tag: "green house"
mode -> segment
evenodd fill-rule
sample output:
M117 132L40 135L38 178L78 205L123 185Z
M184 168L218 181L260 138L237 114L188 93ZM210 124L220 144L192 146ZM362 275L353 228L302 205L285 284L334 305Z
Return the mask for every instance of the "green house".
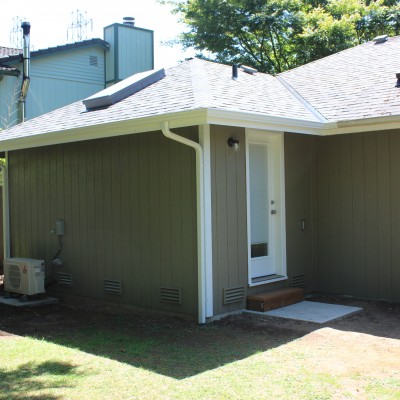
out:
M276 76L259 73L244 67L240 69L237 80L232 78L232 67L196 59L190 60L170 69L137 74L102 92L4 131L1 136L0 149L7 154L8 182L4 189L9 197L9 230L5 230L6 255L13 257L44 259L48 275L54 274L58 279L57 292L60 296L79 296L190 316L202 322L246 308L246 296L288 287L303 287L307 293L327 293L369 299L400 300L400 140L400 88L396 76L400 54L400 37L392 37L381 43L369 42ZM57 236L51 233L57 219L65 220L65 233L62 237L61 266L53 267L51 261L59 246Z

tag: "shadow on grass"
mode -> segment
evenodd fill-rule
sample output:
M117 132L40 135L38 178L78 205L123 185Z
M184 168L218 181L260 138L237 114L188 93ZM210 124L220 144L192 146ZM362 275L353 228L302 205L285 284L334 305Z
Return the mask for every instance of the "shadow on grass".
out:
M273 329L255 330L228 324L214 324L201 327L195 324L178 323L174 324L164 324L160 322L155 322L131 329L129 321L118 321L114 319L110 327L96 326L77 329L73 335L52 337L51 341L58 344L78 349L85 352L119 361L135 367L144 369L176 379L184 379L254 355L282 345L301 336L292 332L277 332Z
M398 338L399 327L400 306L349 301L348 304L367 308L362 312L342 320L320 325L303 322L268 318L260 319L248 314L233 316L212 324L200 326L195 323L169 317L153 317L147 313L121 312L117 310L85 309L49 306L40 309L20 310L0 307L0 329L11 333L42 338L50 342L76 349L95 355L100 356L176 379L184 379L238 361L283 345L315 330L328 326L335 329L365 333L378 336Z
M3 367L0 367L0 399L20 400L25 399L55 400L61 397L50 395L42 393L49 389L66 387L65 378L74 375L78 375L75 370L75 366L68 363L52 362L48 361L40 364L28 363L24 364L13 370L7 370ZM40 377L46 376L45 383ZM34 392L42 392L39 394L34 394Z

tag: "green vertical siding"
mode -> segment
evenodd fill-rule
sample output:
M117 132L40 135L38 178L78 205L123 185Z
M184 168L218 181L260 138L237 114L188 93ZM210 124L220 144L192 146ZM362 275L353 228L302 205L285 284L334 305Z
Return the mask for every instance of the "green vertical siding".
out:
M159 132L148 133L10 152L11 256L45 259L48 277L52 272L50 262L57 250L57 238L50 233L57 218L65 219L65 232L61 257L66 264L59 272L72 274L73 287L62 289L67 293L77 294L129 304L193 315L197 315L197 265L195 153L191 148L167 139ZM159 290L161 286L182 288L182 305L159 302ZM122 281L122 295L111 295L103 292L104 279ZM176 132L197 141L197 128L186 128Z
M305 289L312 292L314 285L314 251L315 245L314 241L315 229L315 185L316 181L315 168L315 154L316 138L308 135L292 134L285 134L285 169L286 227L287 270L290 283L293 277L303 276L306 283ZM304 219L304 231L302 228L302 222Z
M372 299L400 300L400 270L399 266L400 256L398 241L400 233L400 186L398 178L400 171L400 132L396 131L364 133L317 138L316 164L317 168L317 236L316 261L317 275L316 290L323 292L336 293Z
M1 273L3 273L3 269L4 251L4 247L3 242L4 244L3 226L4 221L3 220L3 213L1 213L0 216L0 245L0 269ZM0 206L3 207L3 191L1 186L0 189Z
M289 280L257 286L248 287L247 214L245 130L239 128L212 126L211 131L212 204L214 295L214 314L220 314L245 308L245 302L240 302L229 305L223 305L223 289L238 286L244 286L246 295L269 291L289 286L292 275L306 275L307 291L312 291L314 282L314 258L315 208L315 137L295 134L285 134L285 169L287 256L287 268ZM240 140L240 151L234 152L226 143L231 136ZM301 230L301 219L306 220L306 231Z
M213 248L214 314L216 315L245 308L245 301L227 305L223 305L223 289L239 286L244 286L247 293L247 219L246 196L246 163L245 132L243 128L216 126L211 126L211 163L212 197L212 224ZM231 136L239 140L241 145L240 150L236 152L227 146L227 140Z

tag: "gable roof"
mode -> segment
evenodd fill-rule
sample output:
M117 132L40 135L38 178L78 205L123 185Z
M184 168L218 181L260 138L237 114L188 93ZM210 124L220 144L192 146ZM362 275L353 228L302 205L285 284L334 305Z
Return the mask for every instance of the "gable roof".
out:
M400 55L400 37L394 37L381 44L370 42L364 44L275 76L259 73L252 75L241 71L237 80L233 80L231 66L196 59L192 59L165 71L165 77L157 82L106 108L88 111L81 101L75 103L15 126L1 133L0 149L6 150L153 130L159 130L163 121L168 120L173 127L211 123L305 133L328 134L377 129L400 128L400 88L395 87Z
M22 53L22 49L18 49L6 47L0 46L0 58L13 55L20 54Z
M100 46L105 49L107 49L110 47L109 43L103 40L98 38L93 38L95 39L90 39L58 46L48 48L44 49L34 50L30 52L30 57L33 58L44 55L52 54L74 49L85 47L96 46ZM21 61L22 50L0 47L0 63L8 63L17 61ZM10 50L8 53L6 49Z
M0 73L7 75L18 75L19 71L14 67L4 64L2 62L1 58L7 57L20 54L22 53L22 50L13 48L5 47L0 46Z

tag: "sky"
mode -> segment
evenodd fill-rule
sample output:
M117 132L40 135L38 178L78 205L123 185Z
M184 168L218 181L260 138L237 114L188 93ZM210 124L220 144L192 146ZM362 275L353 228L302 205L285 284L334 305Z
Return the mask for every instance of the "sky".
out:
M14 47L12 40L15 35L10 34L17 22L17 17L21 20L31 22L31 51L65 44L77 40L72 40L72 31L67 29L76 18L78 12L87 20L92 20L93 30L90 24L87 30L87 39L96 38L103 38L103 28L114 23L123 23L123 17L134 17L136 27L154 30L155 54L155 68L170 67L177 64L186 58L194 56L194 52L189 50L184 52L178 44L172 47L161 45L161 42L172 40L180 33L185 30L185 26L178 22L178 17L170 13L171 6L157 4L156 0L111 0L107 1L91 0L66 0L62 1L46 0L21 0L14 2L8 1L4 3L0 15L0 46L9 47Z

